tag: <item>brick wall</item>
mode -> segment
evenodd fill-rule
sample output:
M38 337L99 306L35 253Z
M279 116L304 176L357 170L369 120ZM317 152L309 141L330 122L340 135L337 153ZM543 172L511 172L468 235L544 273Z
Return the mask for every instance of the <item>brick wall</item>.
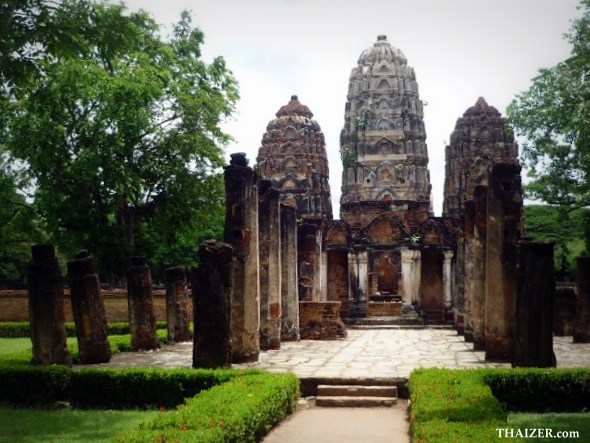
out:
M391 316L400 316L402 313L402 302L369 302L368 305L367 316L371 317L376 316L376 317Z
M4 290L0 291L0 321L28 321L28 300L27 289L23 290ZM103 297L105 305L105 309L108 322L115 322L128 321L128 312L127 291L123 289L103 290ZM166 321L166 312L165 289L153 289L154 303L154 309L157 320L162 321ZM65 292L65 315L66 321L73 321L72 311L68 289ZM191 297L189 312L192 319L192 299Z
M345 326L340 317L340 302L334 301L330 302L299 302L300 312L299 311L300 320L300 338L303 340L334 340L346 337L347 333Z

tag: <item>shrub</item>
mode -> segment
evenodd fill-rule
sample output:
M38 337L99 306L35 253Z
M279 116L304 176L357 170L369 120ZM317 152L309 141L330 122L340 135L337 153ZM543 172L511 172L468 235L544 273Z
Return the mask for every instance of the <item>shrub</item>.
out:
M464 421L468 422L495 419L505 420L506 414L499 403L493 395L491 389L483 382L483 370L455 370L432 368L421 368L412 372L409 380L412 408L411 415L412 421L427 421L432 419L443 418L448 421Z
M17 338L30 337L30 322L0 322L0 337L5 338ZM114 322L108 324L108 335L125 335L130 333L129 324L128 322ZM72 322L65 322L66 334L69 337L76 337L75 324ZM158 331L167 329L167 323L164 321L157 321L156 326Z
M110 369L86 369L72 373L71 388L71 405L82 408L109 409L156 408L162 407L171 408L183 403L184 398L193 396L202 391L229 380L235 375L235 371L226 370L133 368L120 370Z
M540 412L571 412L582 411L590 409L590 369L550 369L528 368L515 368L517 369L488 371L484 376L484 380L490 387L496 398L505 405L506 409L513 411Z
M299 393L299 380L292 374L252 373L239 373L242 374L222 385L216 386L190 399L176 411L161 416L133 432L122 435L118 441L126 443L152 441L213 442L257 442L276 424L293 411L296 405Z
M0 367L0 403L16 406L32 406L43 407L50 406L59 401L65 401L69 399L70 377L72 372L69 368L60 366L23 366L16 365L12 366L4 366Z

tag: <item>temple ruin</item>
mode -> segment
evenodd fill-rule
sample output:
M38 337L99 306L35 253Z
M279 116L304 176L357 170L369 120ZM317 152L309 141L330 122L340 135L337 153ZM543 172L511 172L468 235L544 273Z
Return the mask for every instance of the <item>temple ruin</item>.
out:
M547 316L544 307L553 302L552 246L527 240L523 228L523 202L517 144L502 115L481 97L457 120L446 155L443 215L437 218L432 212L426 131L416 75L403 53L388 42L385 36L379 36L373 46L363 51L351 72L340 144L343 167L340 219L333 219L330 198L328 164L323 134L310 109L293 96L267 125L253 169L243 153L232 154L232 162L226 169L227 217L224 241L243 250L246 239L248 247L233 264L239 275L244 273L244 260L259 263L249 274L259 285L239 286L232 294L232 306L258 306L247 323L259 325L259 342L253 339L249 355L256 355L259 349L279 349L281 341L302 338L333 339L347 334L344 324L369 323L417 324L450 323L477 349L486 350L486 359L522 365L550 366L555 364L549 338L553 320ZM234 316L239 330L244 322L242 308ZM516 325L519 317L528 327ZM529 333L538 325L539 333Z

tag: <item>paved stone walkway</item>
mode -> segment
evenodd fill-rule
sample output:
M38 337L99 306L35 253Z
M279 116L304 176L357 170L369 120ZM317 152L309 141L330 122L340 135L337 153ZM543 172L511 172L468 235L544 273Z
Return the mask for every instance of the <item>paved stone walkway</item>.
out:
M352 377L378 378L385 377L408 377L411 371L418 367L472 368L481 367L511 367L507 364L497 364L484 362L484 352L473 352L471 343L466 343L453 329L425 328L423 329L349 329L347 338L335 341L313 341L283 342L280 350L274 351L262 352L257 363L233 365L238 368L248 367L265 369L275 372L293 372L301 378L312 377ZM167 367L192 367L192 342L173 345L165 346L160 351L115 354L110 363L90 366L128 367L132 366ZM554 337L554 347L559 367L590 367L590 344L572 344L572 337Z

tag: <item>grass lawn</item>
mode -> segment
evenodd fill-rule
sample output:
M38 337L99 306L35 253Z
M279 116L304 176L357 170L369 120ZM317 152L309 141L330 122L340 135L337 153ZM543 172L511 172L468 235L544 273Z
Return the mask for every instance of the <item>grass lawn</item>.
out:
M580 434L577 438L570 434L567 438L564 434L560 437L572 441L590 441L590 413L547 413L543 414L537 413L513 413L508 415L508 423L507 427L515 430L519 429L522 430L535 428L540 429L551 429L553 434L553 438L532 438L526 439L526 442L543 442L556 441L557 433L564 431L570 433L574 430Z
M113 437L120 432L134 428L144 421L150 421L158 414L163 414L157 411L107 411L66 409L60 410L18 409L0 407L0 443L16 442L25 443L51 442L68 443L88 442L93 443L112 441Z

